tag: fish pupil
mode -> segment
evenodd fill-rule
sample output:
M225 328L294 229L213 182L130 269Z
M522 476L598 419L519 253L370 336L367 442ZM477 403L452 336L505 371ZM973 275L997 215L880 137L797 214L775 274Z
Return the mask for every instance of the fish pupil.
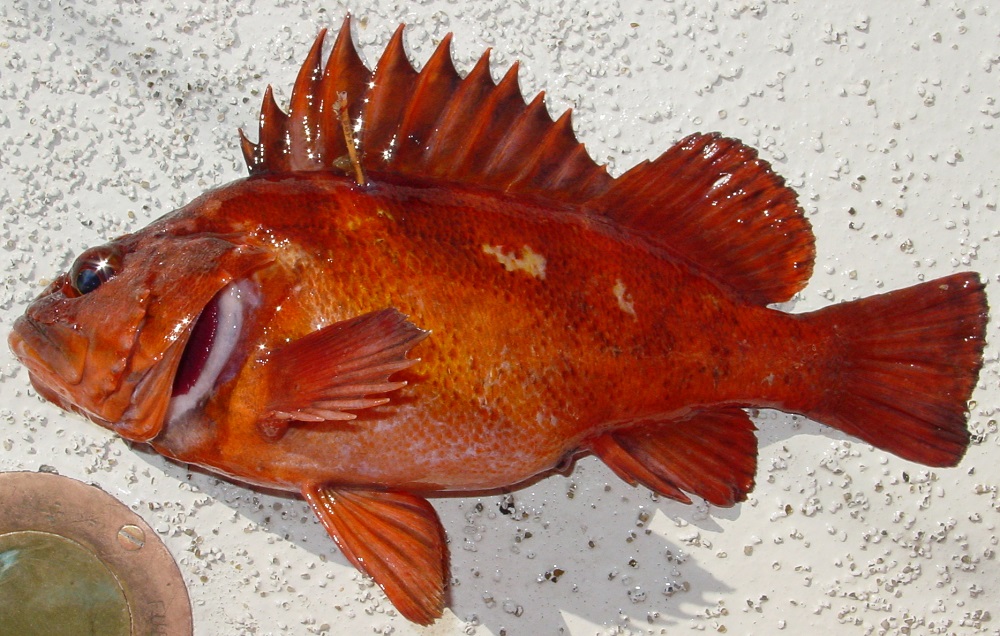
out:
M95 290L106 280L107 276L101 276L96 270L84 269L78 273L75 282L75 286L81 294L86 294Z

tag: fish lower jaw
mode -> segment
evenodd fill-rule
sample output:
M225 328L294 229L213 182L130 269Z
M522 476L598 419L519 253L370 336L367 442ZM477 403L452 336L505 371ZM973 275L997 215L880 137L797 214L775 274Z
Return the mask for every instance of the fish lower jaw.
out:
M218 292L206 306L195 323L175 376L174 387L167 413L166 423L172 422L203 403L212 393L221 375L230 361L240 342L249 307L254 303L258 295L256 286L247 279L231 283Z

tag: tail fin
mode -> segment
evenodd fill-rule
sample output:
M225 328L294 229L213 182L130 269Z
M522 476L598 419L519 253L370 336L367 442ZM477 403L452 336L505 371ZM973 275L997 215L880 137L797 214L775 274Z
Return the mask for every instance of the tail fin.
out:
M830 372L833 385L824 401L807 415L904 458L931 466L955 466L967 449L966 407L981 368L988 309L983 285L976 273L959 273L908 288L823 309L810 316L835 334L841 348L839 360L834 361Z

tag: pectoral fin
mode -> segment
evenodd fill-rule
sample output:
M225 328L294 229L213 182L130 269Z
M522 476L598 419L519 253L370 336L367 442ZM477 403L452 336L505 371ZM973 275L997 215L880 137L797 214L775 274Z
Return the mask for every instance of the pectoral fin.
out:
M390 308L366 314L325 327L287 345L272 354L268 364L270 370L268 406L257 427L265 437L274 441L282 436L292 421L306 422L350 420L357 416L352 412L385 404L390 400L383 395L405 386L405 381L389 381L391 375L418 362L406 357L409 350L429 334L408 321L399 311Z
M589 449L630 485L640 483L666 497L690 503L685 491L702 497L710 503L721 506L730 506L744 499L753 486L756 469L757 442L752 422L744 411L735 407L700 412L685 420L642 424L602 435L589 443Z
M447 574L447 553L444 530L433 507L424 499L407 493L395 492L340 490L319 486L307 486L301 491L328 532L352 564L373 579L384 591L397 610L410 621L427 625L442 615L444 604L444 590Z

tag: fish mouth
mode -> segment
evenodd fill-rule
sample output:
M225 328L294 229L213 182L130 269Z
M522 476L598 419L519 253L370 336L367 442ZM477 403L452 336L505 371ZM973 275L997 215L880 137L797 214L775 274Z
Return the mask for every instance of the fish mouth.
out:
M174 375L170 401L166 418L168 423L173 421L205 403L212 395L216 387L233 376L239 363L236 353L244 349L241 345L245 338L245 325L251 311L260 301L258 287L248 280L242 280L225 285L206 305L190 330L185 347Z
M43 376L47 370L59 377L64 378L66 383L74 385L81 381L84 371L83 356L79 354L87 350L87 340L70 329L62 328L58 325L44 328L29 316L23 315L16 320L8 338L8 347L28 369L32 376ZM52 331L58 331L58 338L56 338ZM43 352L52 352L47 356L43 356ZM44 359L46 363L39 363Z
M82 381L85 365L86 339L70 329L64 329L57 325L49 325L47 330L29 316L23 315L16 320L8 338L8 347L28 370L31 384L41 397L67 410L79 413L99 423L107 423L99 416L74 403L71 389ZM53 382L52 377L63 378L63 382ZM56 331L59 337L54 337Z

